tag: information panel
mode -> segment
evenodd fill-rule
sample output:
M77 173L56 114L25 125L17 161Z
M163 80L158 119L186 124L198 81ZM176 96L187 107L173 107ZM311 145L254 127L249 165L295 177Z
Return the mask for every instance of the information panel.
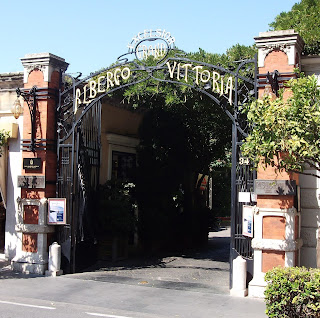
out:
M49 198L48 201L48 224L54 225L57 224L66 224L66 198Z
M244 236L253 237L253 217L254 215L253 210L253 206L244 205L243 208L243 225L242 230L243 228L243 233L242 233Z

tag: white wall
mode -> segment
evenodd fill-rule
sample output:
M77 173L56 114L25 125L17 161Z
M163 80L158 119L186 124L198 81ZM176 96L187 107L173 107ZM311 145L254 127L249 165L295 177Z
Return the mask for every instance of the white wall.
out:
M8 165L7 188L7 198L6 221L5 246L5 256L11 260L15 256L16 252L16 248L17 244L22 244L21 239L19 239L15 230L16 220L17 203L16 200L19 195L21 198L21 189L17 187L17 181L18 175L21 175L22 159L22 153L20 149L20 142L22 137L23 117L22 115L17 121L10 113L10 116L2 117L0 119L2 121L8 121L18 123L19 126L18 137L17 139L9 139L9 152Z

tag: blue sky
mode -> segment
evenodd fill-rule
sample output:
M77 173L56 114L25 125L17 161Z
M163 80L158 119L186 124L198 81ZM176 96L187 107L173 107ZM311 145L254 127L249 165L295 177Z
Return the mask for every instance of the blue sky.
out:
M251 45L260 32L268 31L268 24L273 21L276 15L283 11L289 11L297 0L270 0L266 1L250 0L235 1L217 0L163 0L159 1L133 0L114 1L108 0L56 0L52 1L34 0L27 1L19 0L14 1L2 0L0 4L0 19L2 27L0 59L0 73L23 71L20 58L29 53L36 53L49 52L64 58L70 65L67 72L72 73L81 72L85 75L109 65L116 61L117 57L127 52L127 45L136 34L146 29L166 29L175 37L177 46L187 52L197 51L199 47L209 52L216 53L222 53L235 44Z

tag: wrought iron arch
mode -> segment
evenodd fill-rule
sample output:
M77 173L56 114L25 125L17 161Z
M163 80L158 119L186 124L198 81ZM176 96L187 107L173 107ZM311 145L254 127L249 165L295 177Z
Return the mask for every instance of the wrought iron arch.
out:
M149 66L125 59L119 58L116 64L94 73L78 81L74 78L70 76L68 77L73 83L64 82L65 89L60 93L58 110L58 130L60 142L68 138L77 125L78 126L86 112L96 103L106 96L111 94L118 90L122 90L126 88L152 79L156 81L186 86L195 90L209 97L218 106L224 111L243 136L247 135L245 122L241 113L239 106L247 102L250 95L256 96L256 78L241 75L241 71L244 67L253 66L253 71L255 72L256 59L251 59L239 61L239 65L235 71L230 70L218 65L214 65L180 56L174 56L161 61L155 65ZM171 61L175 62L184 62L184 65L192 65L194 68L199 67L204 67L206 72L210 69L221 73L214 73L222 77L226 74L235 79L234 81L235 87L230 88L232 94L233 114L226 106L228 98L220 92L213 93L209 81L206 81L207 85L199 85L198 72L194 70L188 70L188 81L168 79L168 65ZM122 83L115 87L105 91L98 96L79 105L80 115L76 115L75 112L77 99L86 98L90 92L90 88L85 85L93 79L112 70L124 68L125 67L130 67L130 71L134 74L129 82ZM185 75L178 74L179 67L171 73L177 78L185 77ZM153 73L161 71L165 76L161 77L154 76ZM137 75L137 71L148 75L140 79ZM80 95L75 95L81 86L85 87ZM242 81L242 86L239 91L239 81ZM240 91L245 87L245 92ZM180 72L184 71L180 67ZM105 82L100 84L105 86Z
M251 240L242 235L242 203L238 203L238 195L239 191L252 192L255 174L252 170L249 162L243 160L239 164L241 142L247 136L248 130L246 116L242 113L241 108L251 97L257 97L256 58L239 61L237 69L227 69L219 65L214 65L187 58L183 53L173 47L166 50L166 56L161 58L153 65L147 65L145 60L138 61L137 59L129 60L128 55L137 57L137 51L132 50L119 57L115 64L81 79L68 76L62 85L59 96L58 115L58 160L57 183L57 197L67 197L70 227L61 228L59 235L61 243L66 245L65 250L74 252L66 256L68 264L72 264L70 271L75 271L75 247L78 234L75 226L81 223L76 211L87 198L79 198L79 193L85 196L89 188L95 189L98 184L99 165L101 100L106 96L115 92L151 79L156 81L186 86L195 90L209 97L212 101L214 107L219 106L232 121L232 153L231 226L231 260L239 254L248 258L252 258ZM88 180L88 173L84 173L84 163L92 169L93 179ZM251 76L247 76L248 72L248 68L252 69ZM226 86L225 78L233 85ZM92 125L93 120L96 124ZM122 74L125 69L126 73Z

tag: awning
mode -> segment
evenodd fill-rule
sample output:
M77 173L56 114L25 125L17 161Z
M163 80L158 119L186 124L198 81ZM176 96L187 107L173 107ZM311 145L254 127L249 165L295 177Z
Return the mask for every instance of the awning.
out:
M7 190L7 181L8 161L8 146L6 145L4 145L2 149L2 154L0 158L0 192L4 205L5 209L6 208Z

